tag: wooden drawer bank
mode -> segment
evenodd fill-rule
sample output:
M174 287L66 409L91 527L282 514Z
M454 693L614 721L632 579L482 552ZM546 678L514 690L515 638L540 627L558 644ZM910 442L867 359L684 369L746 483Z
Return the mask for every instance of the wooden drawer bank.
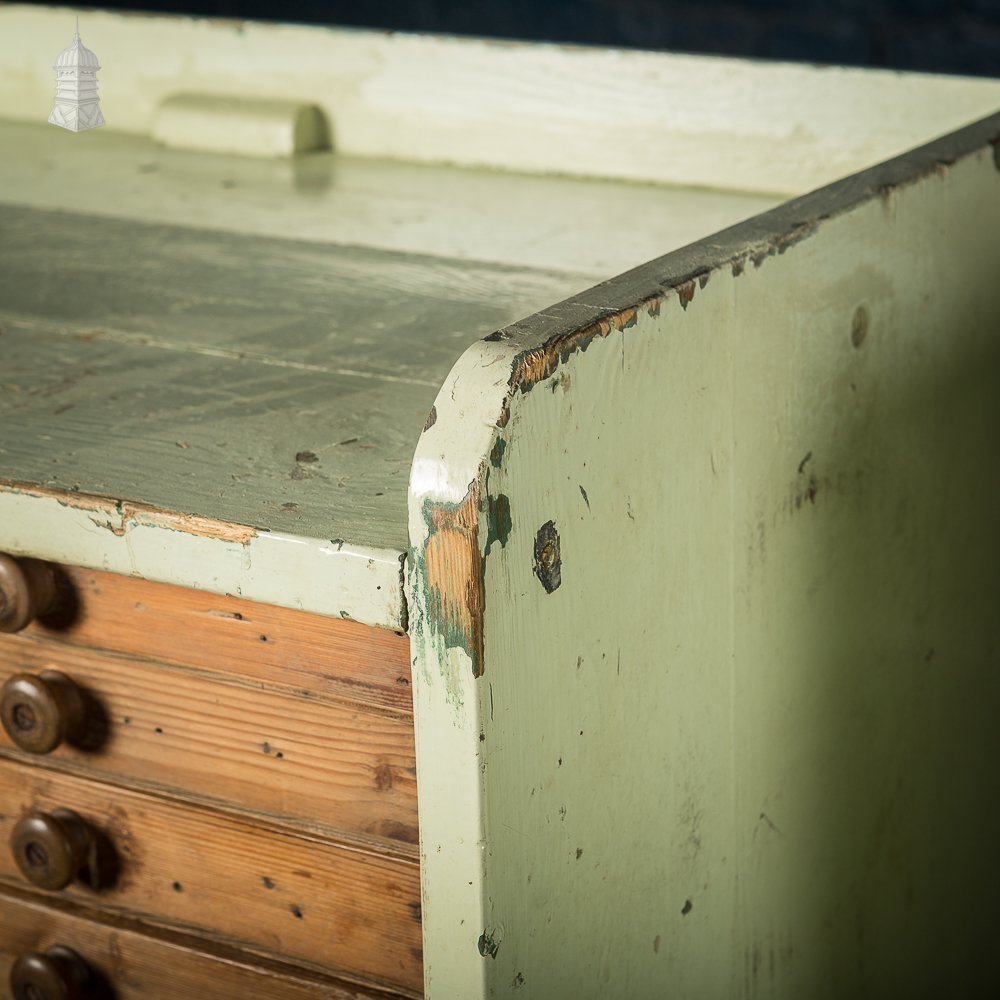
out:
M420 886L416 855L416 793L412 721L404 640L396 635L247 602L31 560L0 556L0 585L9 633L0 634L0 690L4 726L0 750L0 902L5 891L46 891L47 898L147 926L178 931L272 960L416 995L421 991ZM66 810L88 844L69 858L74 874L66 885L43 884L53 864L63 862ZM17 845L25 823L36 823L20 864ZM138 947L139 961L159 946Z

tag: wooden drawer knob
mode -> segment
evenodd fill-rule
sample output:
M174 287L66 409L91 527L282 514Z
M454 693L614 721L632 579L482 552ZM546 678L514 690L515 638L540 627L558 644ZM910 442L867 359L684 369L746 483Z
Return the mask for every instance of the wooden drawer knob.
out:
M0 694L0 721L12 742L23 751L36 754L47 754L80 732L85 722L84 704L79 689L67 676L57 671L46 670L37 675L25 673L16 674L7 680Z
M45 953L29 953L18 958L11 967L10 984L14 1000L76 1000L83 997L91 978L90 969L81 957L72 949L61 946L54 946Z
M43 614L52 607L56 596L56 575L52 566L39 560L29 559L16 559L0 552L0 632L17 632L24 628L39 615Z
M50 890L61 890L70 884L85 866L93 864L97 843L95 832L76 813L66 809L55 809L51 813L33 812L26 815L16 824L11 839L11 848L18 867L26 879L38 888Z

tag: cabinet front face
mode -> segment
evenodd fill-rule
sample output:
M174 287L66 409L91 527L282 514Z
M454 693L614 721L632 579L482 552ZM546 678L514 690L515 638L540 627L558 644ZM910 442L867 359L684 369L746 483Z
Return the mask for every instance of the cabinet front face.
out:
M220 947L249 964L275 962L309 977L364 984L416 996L422 988L421 914L416 821L415 760L406 640L392 633L233 599L6 556L2 601L11 625L0 638L0 907L32 913L32 926L60 930L25 943L30 958L18 965L19 944L6 943L13 977L72 976L64 957L49 958L41 945L108 951L102 927L111 919L136 930L131 939L140 966L175 933L185 938L182 980L211 972L207 951Z

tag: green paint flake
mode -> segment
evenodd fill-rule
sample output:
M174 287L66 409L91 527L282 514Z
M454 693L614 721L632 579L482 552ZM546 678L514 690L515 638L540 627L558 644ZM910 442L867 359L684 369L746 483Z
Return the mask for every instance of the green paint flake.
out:
M505 494L500 494L495 497L487 496L487 536L484 557L488 556L495 541L500 543L501 547L505 547L512 527L509 498Z
M506 447L506 440L501 437L497 437L490 454L490 460L493 467L500 468Z

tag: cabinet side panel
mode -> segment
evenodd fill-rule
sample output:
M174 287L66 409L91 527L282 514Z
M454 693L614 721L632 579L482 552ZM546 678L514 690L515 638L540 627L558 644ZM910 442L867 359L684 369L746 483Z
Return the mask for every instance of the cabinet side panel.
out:
M989 145L812 223L798 241L718 267L600 325L596 332L523 357L525 371L483 481L484 623L480 691L486 848L484 955L488 995L526 998L981 995L992 950L1000 815L991 777L1000 689L994 571L1000 551L995 436L1000 424L1000 173Z

